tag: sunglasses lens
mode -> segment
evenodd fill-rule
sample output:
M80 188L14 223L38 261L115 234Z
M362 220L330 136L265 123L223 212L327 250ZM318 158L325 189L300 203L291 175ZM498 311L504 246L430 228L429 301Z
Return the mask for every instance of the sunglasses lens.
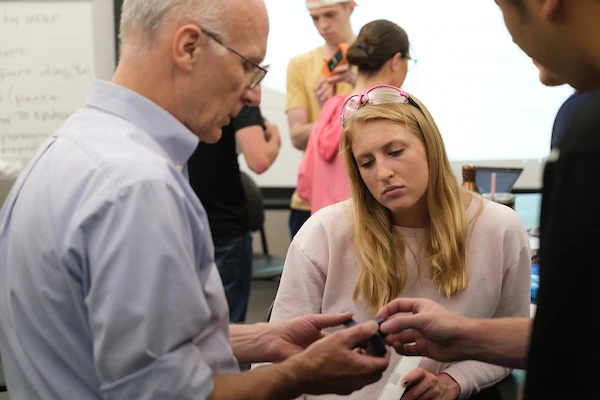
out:
M351 96L346 102L343 107L341 116L342 124L354 113L360 108L367 103L377 105L391 103L410 103L418 109L420 109L418 105L411 99L407 93L397 87L382 85L380 85L360 94Z
M408 101L405 93L400 89L395 87L381 86L370 90L368 93L368 98L371 103L376 105L390 103L407 103Z
M353 96L347 100L342 111L342 122L346 120L346 119L360 108L359 97L360 96Z

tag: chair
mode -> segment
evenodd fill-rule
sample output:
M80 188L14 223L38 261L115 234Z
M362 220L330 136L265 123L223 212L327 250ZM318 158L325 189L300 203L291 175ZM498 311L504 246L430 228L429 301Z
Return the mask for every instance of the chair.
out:
M5 392L7 391L3 370L1 359L0 360L0 394L1 392Z
M274 256L269 253L264 226L265 217L264 214L264 207L262 193L260 189L249 175L241 171L241 179L248 205L249 217L249 224L252 232L259 232L261 241L262 254L253 254L253 279L268 279L277 278L282 274L285 259L284 257Z

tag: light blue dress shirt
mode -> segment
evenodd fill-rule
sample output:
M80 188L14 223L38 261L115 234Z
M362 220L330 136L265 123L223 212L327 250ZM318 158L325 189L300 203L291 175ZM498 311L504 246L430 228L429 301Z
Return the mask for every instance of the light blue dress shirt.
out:
M181 171L198 143L198 138L168 112L136 93L112 83L94 81L86 107L72 115L40 149L19 177L0 212L0 349L11 400L30 399L104 399L134 400L157 399L206 399L212 391L212 376L240 371L229 344L227 302L214 261L213 246L205 211Z

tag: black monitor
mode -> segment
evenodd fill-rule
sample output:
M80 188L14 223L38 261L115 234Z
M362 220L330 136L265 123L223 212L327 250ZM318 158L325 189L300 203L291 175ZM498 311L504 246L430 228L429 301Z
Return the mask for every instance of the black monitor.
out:
M489 193L490 191L492 173L496 173L496 192L510 192L523 170L523 168L492 167L484 167L476 166L476 182L479 189L480 193Z

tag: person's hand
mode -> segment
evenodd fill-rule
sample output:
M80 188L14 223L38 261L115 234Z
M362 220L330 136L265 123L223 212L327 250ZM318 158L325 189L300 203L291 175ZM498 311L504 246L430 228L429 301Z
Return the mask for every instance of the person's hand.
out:
M383 357L377 357L369 355L357 348L357 345L366 341L378 332L378 324L374 321L369 321L328 335L309 346L305 351L290 358L287 362L293 365L304 393L316 395L320 394L331 393L346 395L367 385L380 380L389 363L390 351Z
M353 86L355 85L357 77L357 71L353 68L351 68L349 64L344 64L337 67L332 71L333 75L325 80L326 82L332 85L342 82L347 82Z
M336 314L310 314L279 322L270 322L268 331L264 336L264 340L269 359L273 362L280 362L302 351L314 342L322 338L327 335L322 329L341 325L352 317L351 312Z
M437 376L421 368L416 368L404 377L404 384L409 387L402 397L402 400L455 400L460 394L460 388L457 382L448 375L444 373Z
M335 84L330 84L326 78L320 78L315 87L315 94L317 98L320 107L321 109L327 100L328 100L336 94L336 88Z
M265 122L265 137L268 143L269 142L276 142L279 148L281 144L280 134L277 126L268 122Z
M464 359L459 343L462 331L468 324L469 319L455 314L430 299L400 298L394 300L378 311L376 318L387 319L380 327L382 333L387 334L385 339L387 343L393 346L399 354L408 355L423 355L441 361L456 361Z

